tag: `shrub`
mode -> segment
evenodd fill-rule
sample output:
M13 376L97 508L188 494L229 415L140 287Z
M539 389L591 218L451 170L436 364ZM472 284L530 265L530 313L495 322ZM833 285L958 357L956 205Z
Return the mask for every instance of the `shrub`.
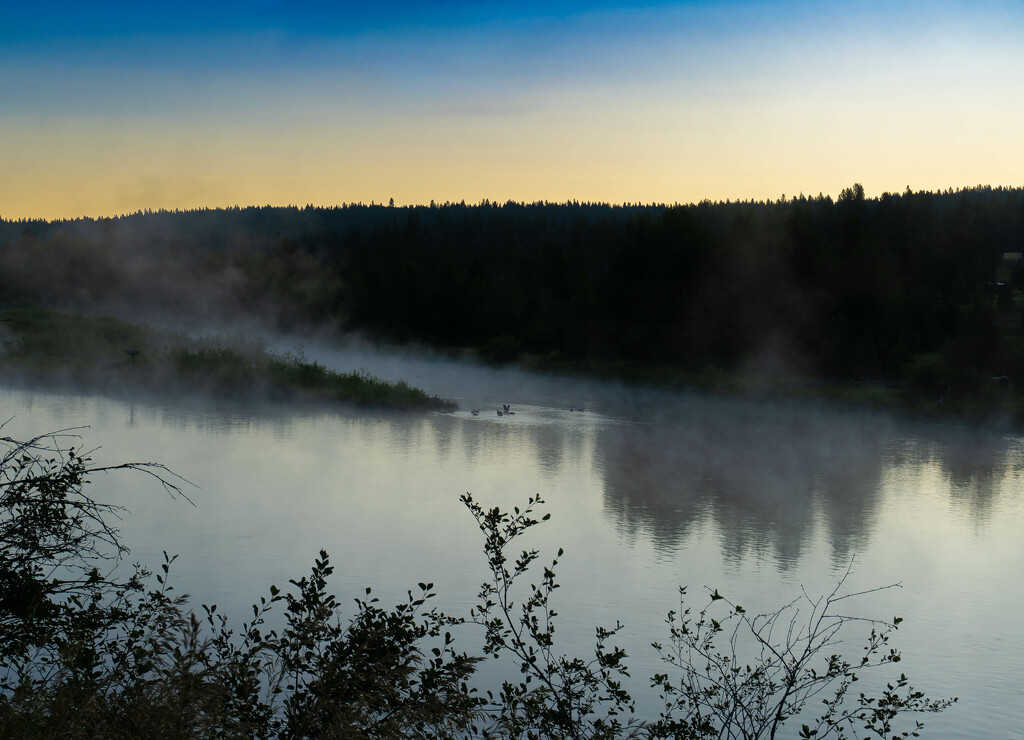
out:
M920 723L901 731L898 726L906 713L939 712L955 700L930 700L901 674L876 696L851 697L850 687L863 671L897 664L901 656L887 642L900 622L846 617L834 607L857 594L832 593L755 616L713 590L706 606L693 614L685 602L668 616L669 642L655 645L669 668L651 679L665 703L659 718L636 718L633 700L621 681L628 673L625 651L611 644L621 626L598 628L592 659L557 654L555 648L557 555L536 583L524 582L540 554L534 549L512 555L521 535L550 516L534 517L542 498L532 497L524 510L484 509L467 493L462 499L482 532L489 575L467 620L430 608L433 584L420 583L403 602L385 609L368 588L347 620L326 584L334 568L322 550L309 575L291 582L285 593L273 586L253 607L253 620L237 626L212 605L193 612L167 581L174 558L166 555L156 576L136 567L124 581L104 575L99 565L126 555L108 518L118 511L87 496L82 488L96 473L122 469L150 473L173 495L182 495L179 479L160 465L140 462L99 468L66 444L68 430L21 442L3 436L0 482L0 733L4 737L430 738L774 738L788 721L799 720L801 738L901 737L919 733ZM513 662L522 678L483 696L470 683L477 664L486 658ZM856 622L871 629L864 650L852 660L831 652L840 632ZM457 651L452 631L475 625L484 629L484 657ZM277 604L284 607L284 627L269 630L266 619ZM812 698L824 700L819 715L806 716Z

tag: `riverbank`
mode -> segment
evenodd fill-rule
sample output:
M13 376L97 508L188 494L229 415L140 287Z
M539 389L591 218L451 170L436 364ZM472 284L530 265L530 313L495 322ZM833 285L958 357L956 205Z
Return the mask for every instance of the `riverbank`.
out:
M578 375L654 388L693 391L726 397L784 401L817 401L840 407L893 412L910 418L1019 429L1024 427L1024 396L1004 378L992 378L989 386L976 393L939 393L927 391L910 384L884 380L838 380L781 372L728 371L711 365L697 371L650 363L590 360L569 360L558 357L524 354L507 364L533 371L562 375Z
M393 409L455 411L455 402L430 395L401 381L389 382L360 371L339 372L307 360L301 352L281 354L267 351L262 344L231 336L192 338L176 332L130 323L106 316L96 317L38 308L20 308L0 312L0 369L8 379L28 381L45 385L73 385L78 388L105 390L131 387L168 392L197 392L234 400L264 399L277 402L342 404Z

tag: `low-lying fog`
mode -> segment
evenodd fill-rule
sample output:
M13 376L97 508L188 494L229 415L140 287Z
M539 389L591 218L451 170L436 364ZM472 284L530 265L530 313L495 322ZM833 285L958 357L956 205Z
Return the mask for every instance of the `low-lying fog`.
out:
M199 602L214 602L240 619L271 583L281 586L305 573L320 548L328 550L337 569L332 584L344 604L369 584L385 599L399 599L419 581L434 581L443 609L466 615L485 572L479 532L458 499L468 490L483 504L511 508L540 493L553 517L529 541L549 554L564 546L557 596L563 650L590 653L594 626L622 620L638 695L645 694L646 677L659 668L648 643L665 639L664 612L678 606L677 585L687 585L699 605L703 586L717 588L751 609L770 610L796 597L802 585L814 594L829 589L853 561L849 591L901 581L902 588L865 597L859 613L907 618L897 638L905 659L899 666L932 696L959 695L960 703L940 717L925 717L928 738L1011 737L1024 722L1024 598L1019 587L1024 551L1023 438L936 425L908 424L879 414L639 389L587 379L545 376L401 350L381 350L356 341L343 346L306 339L300 352L330 368L404 381L460 403L458 413L424 415L266 407L257 411L202 401L104 397L22 390L4 390L5 434L16 437L84 424L83 443L102 462L156 459L197 484L192 505L168 498L140 476L108 476L94 482L93 492L133 510L121 528L135 559L154 566L163 550L180 553L172 581ZM298 339L276 336L268 344L279 351L297 352ZM652 715L657 709L649 695L638 706ZM498 417L505 403L516 413ZM468 644L480 638L467 627Z

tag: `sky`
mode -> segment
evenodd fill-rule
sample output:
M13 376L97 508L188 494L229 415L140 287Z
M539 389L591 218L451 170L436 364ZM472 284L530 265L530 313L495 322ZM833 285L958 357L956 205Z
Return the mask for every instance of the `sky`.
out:
M0 218L102 217L144 210L258 205L330 205L394 201L397 205L490 200L673 203L831 193L860 181L868 194L979 185L1024 185L1024 1L922 2L698 1L432 0L364 3L318 0L212 0L203 4L0 0Z

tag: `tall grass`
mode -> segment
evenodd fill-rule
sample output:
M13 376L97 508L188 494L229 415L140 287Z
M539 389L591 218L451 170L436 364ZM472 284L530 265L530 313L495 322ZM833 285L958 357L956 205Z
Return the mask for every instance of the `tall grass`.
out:
M27 377L44 382L51 380L70 381L92 387L124 384L165 389L196 390L234 398L266 397L282 401L327 402L394 408L455 410L455 403L429 395L403 381L385 381L362 371L339 372L299 356L270 353L263 346L237 338L212 338L194 339L175 332L130 323L109 317L94 317L35 308L0 311L0 338L3 350L0 354L0 368L9 376Z

